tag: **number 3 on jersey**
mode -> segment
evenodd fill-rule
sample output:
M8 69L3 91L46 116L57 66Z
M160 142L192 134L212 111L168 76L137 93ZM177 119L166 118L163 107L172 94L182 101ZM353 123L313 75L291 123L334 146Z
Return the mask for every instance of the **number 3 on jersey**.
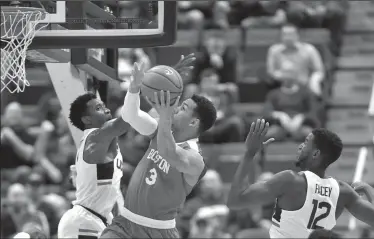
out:
M151 185L155 184L155 183L157 179L157 172L155 168L153 168L149 170L149 176L145 178L145 182L149 185Z

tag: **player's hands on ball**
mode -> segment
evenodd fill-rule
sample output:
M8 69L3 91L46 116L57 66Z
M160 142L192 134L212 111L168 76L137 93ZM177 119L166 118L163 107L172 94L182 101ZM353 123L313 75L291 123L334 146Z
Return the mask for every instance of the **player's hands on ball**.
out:
M268 144L274 141L274 138L270 138L265 143L265 137L268 131L269 127L269 123L267 122L263 119L262 120L258 119L257 121L252 123L250 129L250 130L247 136L246 141L247 152L250 154L255 155L263 146Z
M174 103L174 104L171 105L170 102L171 102L170 97L170 91L160 91L159 93L155 92L154 98L156 102L155 103L153 106L156 110L161 118L167 119L171 119L174 114L175 111L179 104L179 101L180 97L178 96Z
M137 93L140 91L140 87L141 87L145 72L145 64L141 63L140 64L136 62L135 61L132 72L132 77L129 88L129 92L132 93Z
M187 56L182 55L180 60L179 61L173 68L181 75L188 75L189 73L194 67L192 66L196 58L194 53L192 53Z

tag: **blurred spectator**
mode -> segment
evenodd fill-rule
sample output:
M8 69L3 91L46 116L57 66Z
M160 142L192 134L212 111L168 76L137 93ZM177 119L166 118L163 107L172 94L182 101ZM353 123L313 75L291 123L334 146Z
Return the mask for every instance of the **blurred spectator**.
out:
M15 102L12 102L6 106L3 117L2 121L1 138L1 143L0 147L2 160L0 161L1 169L8 168L15 168L22 165L26 165L31 166L34 164L33 159L34 148L33 146L36 140L34 136L30 134L23 116L22 108L20 104Z
M177 227L179 231L182 238L187 238L190 232L190 221L199 209L200 208L205 206L220 205L225 204L222 181L220 176L217 171L212 170L208 170L204 177L201 180L198 186L197 196L187 201L186 202L178 216Z
M331 31L332 46L331 50L337 56L342 42L342 35L344 30L346 15L348 8L349 4L347 0L337 0L315 1L304 0L302 1L290 1L287 15L288 21L302 28L326 28Z
M152 67L151 66L151 61L149 57L144 51L143 49L139 48L122 48L118 49L118 74L119 78L123 81L129 81L130 77L132 73L133 65L136 62L145 64L145 69L147 70Z
M110 6L105 6L103 3L104 1L97 1L101 7L105 9L108 12L117 16L125 18L138 18L144 21L140 21L128 23L123 23L117 24L122 28L144 29L148 29L157 28L157 20L158 8L157 1L125 1L121 0L119 1L106 1L104 2Z
M16 234L13 238L26 239L47 239L48 237L47 233L46 233L42 230L38 224L32 223L28 223L22 228L22 232Z
M204 19L204 14L198 9L194 8L194 1L178 1L178 28L181 29L198 29L202 27L203 27Z
M70 136L67 131L67 127L65 124L65 120L61 110L53 121L43 121L41 128L42 130L39 135L38 140L35 145L35 151L34 155L35 165L34 170L38 172L43 176L47 183L57 184L63 182L64 176L68 176L68 166L74 162L75 155L75 146Z
M54 122L59 116L61 109L61 105L57 96L54 92L48 92L42 96L38 102L39 112L40 110L39 118L40 122L47 120L51 122Z
M208 68L212 68L216 70L219 76L220 83L232 82L236 82L236 70L237 58L235 50L227 46L224 36L224 31L220 32L216 32L213 36L209 37L205 40L204 45L202 52L196 54L196 60L192 77L192 83L199 84L200 80L199 76L204 70Z
M199 137L199 142L206 144L215 144L235 142L239 142L243 139L242 134L244 127L244 123L242 119L238 116L233 113L231 105L234 103L233 98L233 93L228 90L224 90L224 91L220 93L219 97L216 101L217 115L217 119L214 125L207 131Z
M182 23L181 28L209 28L207 29L216 28L226 28L229 26L227 18L227 14L229 11L229 3L224 1L179 1L178 4L179 10L178 23Z
M45 214L49 223L50 229L50 233L51 237L57 238L57 231L59 222L62 216L70 207L70 205L64 197L54 194L49 194L42 197L39 205L38 208L41 211Z
M270 47L267 58L267 71L272 80L271 84L278 86L284 79L284 71L293 71L297 79L300 83L309 87L314 94L321 97L322 91L322 82L325 76L323 63L320 55L316 48L311 44L299 41L299 36L297 28L292 25L286 25L282 27L281 34L282 42L274 45Z
M242 140L242 134L244 126L244 123L241 118L234 114L232 110L232 104L237 102L238 98L238 90L236 84L228 83L220 84L219 76L215 69L208 68L201 73L199 85L193 84L188 84L185 90L184 97L190 97L194 94L199 94L205 96L213 102L217 110L217 119L213 127L200 136L199 141L206 144L219 143L238 142Z
M44 213L36 209L28 197L25 189L23 185L19 184L14 184L9 187L7 195L6 202L1 212L1 238L10 237L16 233L24 231L25 229L24 227L29 223L33 223L39 226L43 232L49 235L49 227L48 222Z
M287 19L286 14L286 10L287 2L278 0L272 1L262 1L258 0L246 1L236 0L231 2L231 7L230 11L228 15L229 21L231 25L240 25L246 28L256 26L264 27L269 26L279 26L285 23Z
M320 124L316 117L316 113L318 106L316 99L308 88L300 84L294 76L292 72L284 72L283 77L282 86L268 93L265 104L264 113L271 126L269 129L267 137L274 137L277 141L281 141L290 136L297 141L303 141L306 136L310 133L313 128L317 128Z
M31 201L36 207L40 204L42 196L45 194L44 188L45 184L43 177L39 174L35 172L34 172L29 175L29 176L25 186L26 191Z
M215 205L213 206L208 206L200 208L196 213L192 219L190 223L190 233L189 238L232 238L230 234L225 232L227 218L229 211L228 207L225 205Z

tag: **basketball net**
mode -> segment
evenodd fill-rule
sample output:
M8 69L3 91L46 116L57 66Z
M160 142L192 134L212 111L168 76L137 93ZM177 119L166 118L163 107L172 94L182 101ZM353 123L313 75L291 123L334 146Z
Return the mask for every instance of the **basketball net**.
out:
M39 24L39 22L45 18L46 14L45 9L22 7L1 7L1 42L2 46L1 51L1 92L6 89L11 93L16 93L23 92L26 86L30 85L26 78L25 63L27 54L27 50L36 34L38 31L47 26L47 24Z

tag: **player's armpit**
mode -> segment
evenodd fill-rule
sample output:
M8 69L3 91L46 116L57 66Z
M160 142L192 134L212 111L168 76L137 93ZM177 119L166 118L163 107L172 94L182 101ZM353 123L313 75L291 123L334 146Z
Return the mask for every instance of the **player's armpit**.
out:
M366 223L371 226L374 227L374 205L367 201L363 199L348 185L344 183L343 186L341 184L341 196L344 196L348 198L345 208L356 218L361 221Z
M201 155L196 151L192 149L185 149L179 146L176 146L176 152L178 156L178 160L170 160L170 164L174 164L177 170L188 175L192 176L196 176L196 180L197 180L204 169L205 165L204 161Z
M251 205L267 205L273 202L278 198L281 197L290 185L292 185L295 180L295 174L292 170L287 170L276 174L268 180L255 183L251 185L243 191L231 190L227 204L230 209L239 209L246 208ZM233 191L238 193L238 195L232 195Z

